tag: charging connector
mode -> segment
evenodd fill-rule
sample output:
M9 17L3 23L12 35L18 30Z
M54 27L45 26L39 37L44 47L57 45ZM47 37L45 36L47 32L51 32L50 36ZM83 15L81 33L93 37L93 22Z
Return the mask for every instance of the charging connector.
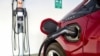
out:
M58 38L58 36L65 34L69 36L76 36L77 33L76 28L73 30L66 27L65 27L61 29L60 29L56 32L52 34L48 35L48 37L42 44L40 48L38 56L42 55L41 54L41 53L43 46L47 45L46 44L51 42L57 38Z

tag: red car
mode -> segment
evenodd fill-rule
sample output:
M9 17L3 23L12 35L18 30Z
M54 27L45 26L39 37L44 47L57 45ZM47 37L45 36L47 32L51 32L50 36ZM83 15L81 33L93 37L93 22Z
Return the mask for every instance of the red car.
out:
M49 18L42 21L41 26L41 31L47 35L48 42L47 40L47 42L45 41L42 46L41 48L43 51L43 56L100 56L100 0L82 0L84 1L72 11L60 21L58 22L57 22L54 20ZM66 29L67 32L63 33L60 32L65 32L61 30L63 29ZM55 38L53 37L54 35L55 37ZM41 54L41 49L40 52ZM53 39L50 39L51 38Z

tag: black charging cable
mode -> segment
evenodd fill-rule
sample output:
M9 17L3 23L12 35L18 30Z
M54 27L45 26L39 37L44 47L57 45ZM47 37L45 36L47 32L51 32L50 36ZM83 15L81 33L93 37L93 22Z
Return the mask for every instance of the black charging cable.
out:
M67 27L63 27L65 28L60 29L56 32L50 35L45 39L40 48L38 56L41 56L41 52L43 47L46 45L48 44L46 43L49 43L56 39L57 37L58 39L58 36L65 34L69 36L75 37L76 35L77 37L77 29L76 28L72 29ZM45 56L45 55L44 54L44 56Z

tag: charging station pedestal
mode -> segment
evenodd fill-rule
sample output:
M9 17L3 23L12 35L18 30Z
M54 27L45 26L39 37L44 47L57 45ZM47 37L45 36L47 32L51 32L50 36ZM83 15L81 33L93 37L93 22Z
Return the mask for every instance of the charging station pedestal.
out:
M23 4L24 6L24 0L13 0L12 5L12 41L13 49L12 47L13 51L13 56L30 56L30 49L29 42L28 29L28 20L26 8L24 8ZM14 7L15 7L15 8L14 9Z

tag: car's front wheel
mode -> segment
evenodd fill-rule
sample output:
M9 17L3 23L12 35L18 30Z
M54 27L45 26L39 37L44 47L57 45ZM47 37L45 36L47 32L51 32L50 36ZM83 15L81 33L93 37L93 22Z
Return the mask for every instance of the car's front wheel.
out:
M64 51L61 46L57 43L53 43L49 45L46 51L45 56L66 56Z

